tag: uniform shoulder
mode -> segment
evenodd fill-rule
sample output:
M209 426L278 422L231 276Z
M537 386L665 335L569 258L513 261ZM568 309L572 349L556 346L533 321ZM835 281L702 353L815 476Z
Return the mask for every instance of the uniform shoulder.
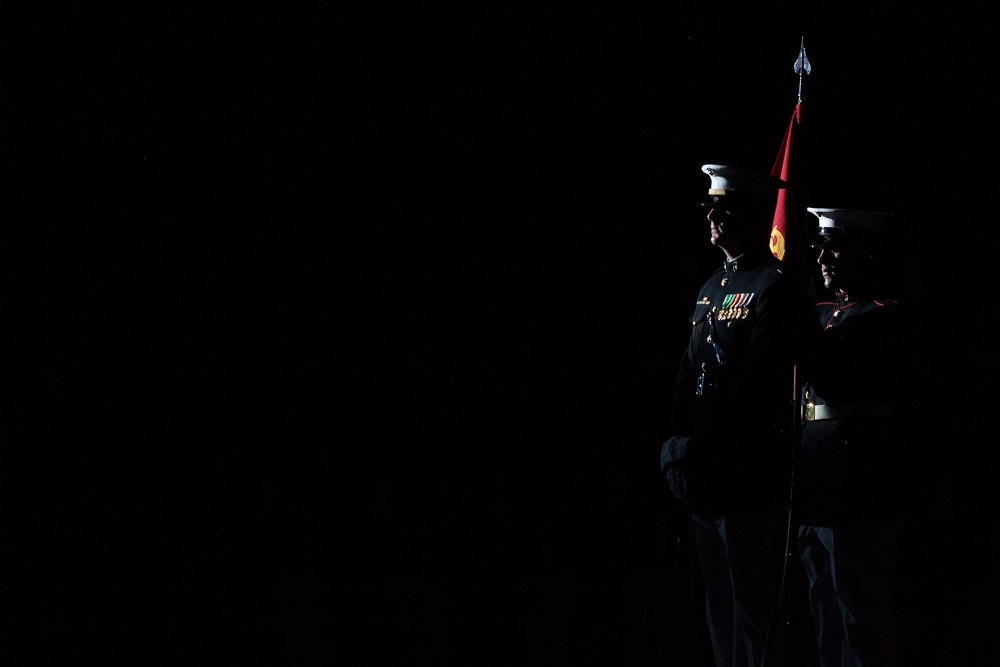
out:
M706 284L713 283L717 282L719 276L725 274L725 267L721 266L716 268L706 281L705 280Z
M762 265L761 268L763 271L772 275L777 279L781 279L789 277L792 275L783 264L779 263L767 263Z
M797 289L803 287L804 283L795 272L791 270L779 260L775 259L773 263L769 262L765 263L760 266L760 273L762 280L770 284L778 284L789 285Z
M759 255L759 267L763 272L776 278L785 279L795 277L795 273L782 261L769 252Z

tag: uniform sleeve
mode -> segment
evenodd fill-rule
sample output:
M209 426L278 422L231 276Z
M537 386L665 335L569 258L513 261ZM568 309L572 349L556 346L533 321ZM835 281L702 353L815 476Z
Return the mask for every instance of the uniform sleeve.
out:
M676 435L691 435L693 431L692 421L693 407L697 374L690 344L682 355L675 381L672 398L672 412L671 419L672 433Z

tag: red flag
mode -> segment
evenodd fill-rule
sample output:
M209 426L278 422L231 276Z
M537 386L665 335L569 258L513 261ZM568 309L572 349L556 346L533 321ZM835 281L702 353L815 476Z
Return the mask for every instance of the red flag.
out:
M779 190L773 222L770 243L772 254L779 259L785 260L786 251L791 248L793 243L798 242L800 231L797 227L800 218L795 195L786 189ZM796 105L772 170L771 174L791 184L795 183L790 167L793 136L802 132L795 129L801 125L801 110L802 106L801 102Z

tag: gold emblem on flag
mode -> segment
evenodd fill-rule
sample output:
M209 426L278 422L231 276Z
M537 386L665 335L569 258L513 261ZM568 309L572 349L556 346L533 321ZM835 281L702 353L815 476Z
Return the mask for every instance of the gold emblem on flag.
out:
M785 252L785 238L783 233L776 226L772 228L770 240L770 248L773 255L779 259L783 259Z

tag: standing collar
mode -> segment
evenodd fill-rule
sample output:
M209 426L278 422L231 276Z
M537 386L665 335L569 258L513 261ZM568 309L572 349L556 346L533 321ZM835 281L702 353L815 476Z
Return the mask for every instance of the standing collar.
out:
M769 258L773 260L773 255L767 250L767 254L749 251L733 259L725 261L723 267L726 277L730 278L739 272L757 268L763 265L765 260Z

